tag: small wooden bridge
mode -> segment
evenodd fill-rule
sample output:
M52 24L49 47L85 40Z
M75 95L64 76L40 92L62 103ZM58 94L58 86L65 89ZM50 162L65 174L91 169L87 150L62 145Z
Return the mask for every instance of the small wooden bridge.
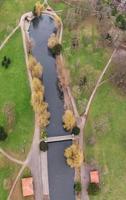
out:
M74 140L75 136L74 138L74 135L68 135L64 136L59 136L49 137L44 141L48 143L54 142L58 142L65 141Z

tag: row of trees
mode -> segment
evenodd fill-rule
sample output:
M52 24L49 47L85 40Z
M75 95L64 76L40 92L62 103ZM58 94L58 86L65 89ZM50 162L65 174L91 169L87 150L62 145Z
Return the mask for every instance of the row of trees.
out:
M44 86L42 85L42 81L39 79L42 78L43 68L40 64L41 63L37 63L36 59L32 56L30 54L29 59L29 69L31 73L32 77L32 96L31 101L34 111L37 113L38 117L38 124L41 129L46 127L49 123L50 113L48 111L48 105L44 100Z

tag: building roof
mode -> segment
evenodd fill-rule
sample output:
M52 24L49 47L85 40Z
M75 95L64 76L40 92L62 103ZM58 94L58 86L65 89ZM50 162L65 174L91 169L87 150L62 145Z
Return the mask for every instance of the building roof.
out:
M99 172L96 170L92 171L90 173L90 179L91 183L94 183L99 184L100 180L99 179Z
M23 178L22 181L22 189L23 195L24 197L31 196L34 194L33 187L33 178L31 177L27 178Z

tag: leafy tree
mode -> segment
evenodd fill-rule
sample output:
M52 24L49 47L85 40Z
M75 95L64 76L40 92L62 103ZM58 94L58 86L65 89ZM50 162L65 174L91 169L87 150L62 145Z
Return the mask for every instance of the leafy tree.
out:
M116 17L116 25L120 28L124 30L126 30L126 17L124 15L120 14Z
M81 182L78 181L74 183L74 189L77 194L81 192L82 191L82 187Z
M80 128L76 126L76 128L75 126L72 130L72 134L77 135L79 135L80 131Z
M70 110L66 110L63 116L63 122L64 126L63 124L64 128L68 131L71 131L76 124L76 121L72 111Z
M48 151L48 143L47 143L43 141L41 141L40 144L40 150L44 152Z
M72 168L79 168L82 164L84 159L82 150L80 149L79 145L73 144L71 146L66 149L65 150L64 155L66 158L67 164Z
M7 138L7 134L3 127L1 125L0 128L0 140L3 141Z
M39 106L42 102L44 97L43 91L45 90L41 91L33 92L32 94L32 98L31 102L33 107L35 111L39 110Z
M60 54L62 50L62 45L60 44L56 44L52 49L51 47L51 52L53 56L60 55Z

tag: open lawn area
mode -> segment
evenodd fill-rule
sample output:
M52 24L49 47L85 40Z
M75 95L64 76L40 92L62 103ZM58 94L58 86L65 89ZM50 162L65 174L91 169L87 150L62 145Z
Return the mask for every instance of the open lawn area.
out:
M16 155L20 158L26 157L25 156L31 144L34 131L34 113L33 113L30 101L30 96L31 96L28 78L27 74L25 61L21 34L19 30L18 30L9 41L6 45L1 51L0 54L0 87L0 125L4 126L8 133L8 137L5 142L0 142L0 146L7 151L13 154L18 154ZM13 106L13 112L11 117L14 118L13 123L8 129L7 124L5 118L4 110L6 109L6 105ZM1 64L2 59L4 56L8 56L11 60L11 64L8 69L5 69Z
M98 196L90 197L91 200L108 200L106 199L113 200L124 200L126 196L126 192L125 188L126 182L125 168L126 164L125 154L126 142L126 125L125 121L126 111L126 96L121 95L118 90L108 83L106 83L100 87L97 93L93 103L91 107L85 131L84 132L86 144L86 161L99 169L101 174L101 191Z
M70 71L70 75L72 91L76 101L80 114L83 112L86 106L88 100L99 76L101 71L105 66L111 54L111 49L108 48L102 44L102 40L100 35L97 29L97 21L95 17L89 17L83 21L75 30L69 31L68 28L64 28L63 43L64 55L66 63L66 65ZM76 47L72 46L76 43Z
M3 200L7 200L7 197L10 190L12 186L13 182L15 178L18 173L19 167L18 165L14 164L13 163L9 161L4 157L0 154L0 189L1 187L0 192L0 199Z

